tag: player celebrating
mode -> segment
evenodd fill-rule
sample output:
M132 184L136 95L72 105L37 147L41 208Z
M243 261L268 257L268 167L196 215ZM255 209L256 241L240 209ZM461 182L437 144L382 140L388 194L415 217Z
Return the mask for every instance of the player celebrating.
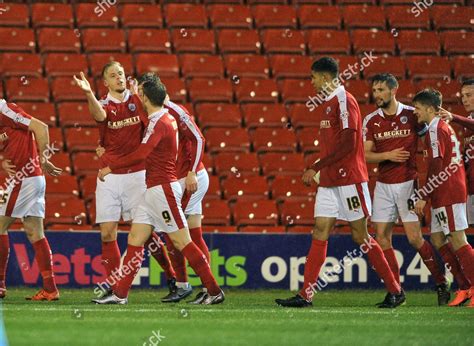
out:
M52 154L52 150L49 146L49 134L47 125L31 116L14 103L7 103L4 99L0 99L0 136L5 157L11 163L10 168L16 171L13 176L7 179L2 185L0 204L0 298L4 298L7 292L5 283L5 279L10 249L9 244L8 229L18 217L22 219L27 236L35 251L35 256L43 281L43 288L28 300L40 300L51 301L59 299L59 293L55 282L51 249L44 234L43 221L45 214L45 190L46 186L43 171L54 177L61 174L62 170L54 166L49 160Z
M321 160L314 163L303 175L303 182L308 186L320 171L320 182L316 197L315 214L315 224L312 243L306 262L304 274L304 286L297 296L287 299L276 299L277 304L288 307L303 307L312 305L313 292L321 267L325 261L329 234L337 219L348 220L351 227L353 240L357 243L368 248L367 252L369 260L378 274L382 278L389 293L380 308L394 308L404 303L405 299L404 293L394 277L379 245L367 232L367 218L370 214L371 204L367 183L368 179L367 169L365 161L362 132L362 122L359 107L354 97L339 84L338 77L338 64L333 58L323 57L312 64L312 84L319 93L323 92L327 95L324 102L320 105L325 111L325 115L321 121Z
M465 172L461 155L459 142L452 128L438 117L437 112L441 109L442 97L438 90L426 89L416 94L413 100L416 115L419 123L429 123L429 130L425 139L426 151L429 167L426 184L412 197L417 200L415 204L415 210L418 215L422 215L428 199L431 199L431 236L433 244L439 249L446 245L448 240L452 245L463 273L471 286L469 296L472 296L474 279L474 253L471 246L466 239L465 230L468 226L466 214L466 192ZM474 307L472 299L469 307Z
M163 106L166 95L166 89L156 76L153 82L148 76L139 87L139 93L143 106L149 117L149 123L147 130L140 146L136 151L118 158L108 167L103 168L99 173L99 178L103 179L112 172L131 163L139 162L145 159L147 189L135 214L128 242L127 254L124 260L123 270L124 274L113 293L92 301L101 304L124 304L128 302L127 297L133 280L141 265L143 258L143 245L154 229L167 232L175 247L182 252L205 286L208 290L201 304L207 305L220 303L224 301L224 293L217 284L212 274L205 256L191 239L184 214L181 208L182 188L177 180L176 159L178 152L178 137L177 124L173 117L169 115Z
M416 156L418 136L423 136L427 131L427 125L423 123L419 125L416 117L413 113L413 108L405 105L396 100L398 85L396 78L390 74L375 75L372 81L373 96L379 109L365 117L363 124L365 155L368 163L378 163L379 174L375 188L372 221L375 225L376 239L383 250L388 263L396 280L400 285L400 278L399 267L392 244L392 230L395 222L401 218L409 243L417 250L423 261L432 274L436 284L439 305L446 305L450 300L449 285L436 258L435 252L431 244L423 238L418 217L414 212L414 202L411 198L415 188L417 176L416 165Z

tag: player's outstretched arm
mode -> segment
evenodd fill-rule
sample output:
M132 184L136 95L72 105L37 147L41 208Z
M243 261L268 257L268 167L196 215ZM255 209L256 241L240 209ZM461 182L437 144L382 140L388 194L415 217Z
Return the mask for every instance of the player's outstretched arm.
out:
M387 161L388 160L394 162L400 162L398 163L404 162L408 160L410 156L410 152L403 149L405 148L403 147L398 148L391 151L383 152L378 153L373 150L375 150L375 146L373 141L365 141L364 143L365 155L367 163L379 163L383 161Z
M80 79L74 75L73 78L76 85L82 89L85 93L87 98L89 111L93 117L97 122L103 122L106 118L106 113L99 101L96 98L93 92L90 84L83 72L80 72Z
M62 173L62 169L55 166L49 160L53 154L49 145L49 135L48 126L44 123L32 117L29 126L29 130L34 133L36 141L38 145L39 149L39 153L40 163L43 170L45 172L52 176L57 176Z
M440 109L437 113L436 115L440 117L447 122L454 122L470 130L474 131L474 119L472 119L458 115L452 113L440 107Z

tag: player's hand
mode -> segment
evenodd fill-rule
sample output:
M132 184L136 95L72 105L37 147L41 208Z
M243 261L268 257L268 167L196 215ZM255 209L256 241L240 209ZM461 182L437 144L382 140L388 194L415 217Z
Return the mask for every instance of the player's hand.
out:
M96 149L96 153L99 158L103 155L105 154L106 150L104 147L100 146L99 145Z
M424 213L423 211L426 205L426 201L422 200L418 200L415 204L415 210L414 208L416 214L421 217Z
M10 161L12 160L6 160L2 161L2 169L10 176L11 176L15 175L16 171L16 166Z
M404 162L408 160L410 156L410 152L403 149L405 148L401 147L393 150L387 153L387 157L386 159L393 162L400 162L398 163Z
M198 185L196 174L195 172L190 171L187 176L185 180L185 187L187 191L191 194L197 191Z
M100 169L98 175L99 180L103 182L105 181L105 176L106 176L112 172L109 166L104 168Z
M309 187L314 180L314 176L315 177L317 173L316 171L312 169L309 169L305 171L302 178L303 184Z
M132 95L138 95L138 83L137 79L133 78L129 78L128 80L129 84L129 87Z
M44 161L41 165L42 170L52 176L59 176L62 172L63 171L62 169L55 166L54 164L47 160L44 160Z
M73 78L77 86L78 86L86 93L92 93L92 89L90 84L83 72L80 72L80 75L81 79L78 79L75 74L73 77Z
M441 107L439 107L439 111L435 113L437 117L439 117L443 120L448 123L452 121L453 120L453 116L452 113L446 110Z

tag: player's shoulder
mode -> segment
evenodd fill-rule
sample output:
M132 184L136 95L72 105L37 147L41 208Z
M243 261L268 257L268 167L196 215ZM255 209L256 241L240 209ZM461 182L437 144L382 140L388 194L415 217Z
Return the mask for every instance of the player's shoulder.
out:
M370 113L364 117L363 122L364 127L371 126L380 116L380 109L376 109L376 110Z

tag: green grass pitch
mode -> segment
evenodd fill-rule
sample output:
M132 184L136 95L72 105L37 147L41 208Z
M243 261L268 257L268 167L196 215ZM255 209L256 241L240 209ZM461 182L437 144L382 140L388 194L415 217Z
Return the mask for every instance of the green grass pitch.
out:
M162 304L158 299L166 294L165 290L131 290L128 306L98 306L89 302L93 294L92 289L62 289L60 302L29 302L24 300L25 296L35 293L32 289L17 289L11 288L2 305L5 325L10 345L193 345L375 345L474 345L474 309L437 307L435 291L407 292L407 304L395 310L380 310L373 305L384 297L384 291L340 291L330 290L316 294L313 308L289 309L276 306L272 300L277 297L288 297L291 292L279 290L227 290L225 304L213 306L191 306L183 302L176 304Z

